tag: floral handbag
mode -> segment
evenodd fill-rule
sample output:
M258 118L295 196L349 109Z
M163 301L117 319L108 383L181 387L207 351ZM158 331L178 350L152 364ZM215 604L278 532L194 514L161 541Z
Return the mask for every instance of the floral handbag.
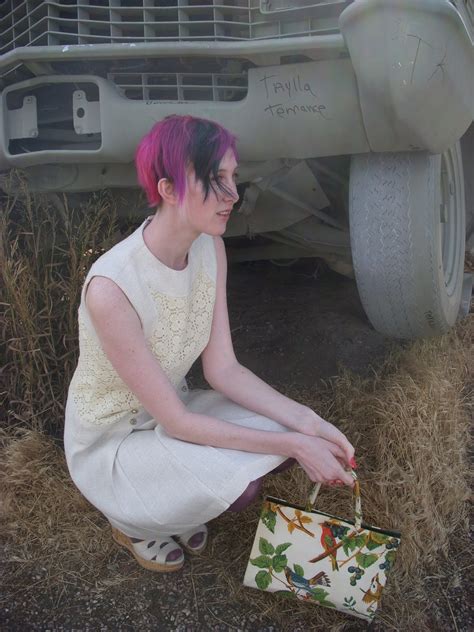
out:
M389 573L394 564L400 540L400 533L382 530L362 523L360 489L356 474L352 472L354 479L355 521L349 521L312 509L320 486L314 486L306 509L272 497L266 497L261 514L244 579L244 585L309 601L368 620L373 618Z

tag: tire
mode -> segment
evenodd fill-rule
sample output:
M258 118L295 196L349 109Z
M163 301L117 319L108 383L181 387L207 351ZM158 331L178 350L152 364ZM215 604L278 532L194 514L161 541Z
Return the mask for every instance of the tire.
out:
M358 289L365 310L375 329L384 335L405 339L411 339L442 334L455 324L458 315L462 296L465 240L465 202L461 151L459 143L441 155L430 155L424 152L366 154L354 156L351 161L349 214L353 262Z

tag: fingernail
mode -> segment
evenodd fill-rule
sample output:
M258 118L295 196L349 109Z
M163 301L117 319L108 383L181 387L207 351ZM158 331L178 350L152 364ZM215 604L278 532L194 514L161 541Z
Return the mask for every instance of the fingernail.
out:
M349 463L352 469L357 469L357 465L354 457L353 456Z

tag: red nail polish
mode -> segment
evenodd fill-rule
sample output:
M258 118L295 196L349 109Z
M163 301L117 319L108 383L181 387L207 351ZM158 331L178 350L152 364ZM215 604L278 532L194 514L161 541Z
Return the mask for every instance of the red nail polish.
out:
M349 463L352 469L357 469L357 465L354 457L353 456Z

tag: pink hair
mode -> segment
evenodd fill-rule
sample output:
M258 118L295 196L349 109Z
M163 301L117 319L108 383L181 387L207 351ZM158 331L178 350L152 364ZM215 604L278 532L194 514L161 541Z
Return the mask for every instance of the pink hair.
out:
M145 191L150 207L158 206L162 199L156 187L160 179L165 178L173 182L180 202L184 199L186 187L186 169L190 165L194 168L197 178L203 182L206 195L211 187L210 174L216 176L219 164L228 149L232 149L237 159L236 137L226 129L213 121L190 116L171 115L155 124L139 143L135 157L136 166L139 183Z

